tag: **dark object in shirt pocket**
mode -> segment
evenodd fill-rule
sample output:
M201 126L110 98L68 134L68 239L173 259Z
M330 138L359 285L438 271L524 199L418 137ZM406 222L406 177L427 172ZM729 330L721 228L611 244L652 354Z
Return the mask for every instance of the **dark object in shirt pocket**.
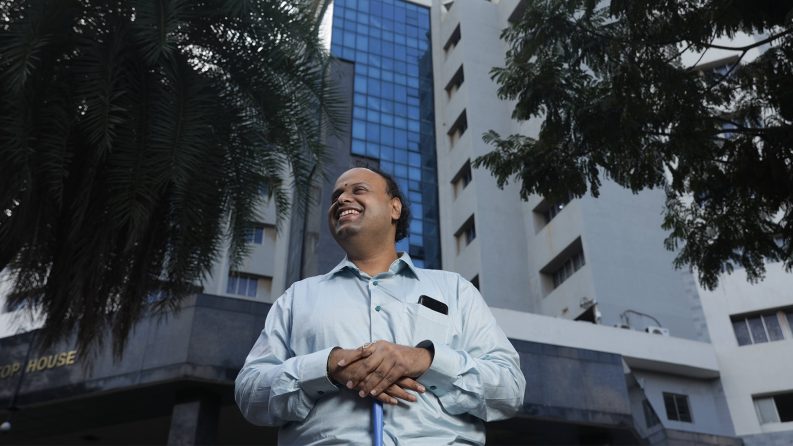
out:
M421 295L418 301L419 304L424 306L432 310L445 315L448 315L448 306L444 303L441 302L426 295Z

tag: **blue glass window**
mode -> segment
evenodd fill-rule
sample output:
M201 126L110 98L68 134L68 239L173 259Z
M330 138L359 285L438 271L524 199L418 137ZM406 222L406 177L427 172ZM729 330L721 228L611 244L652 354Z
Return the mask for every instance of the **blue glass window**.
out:
M370 94L376 96L380 96L381 94L381 82L377 80L371 80L369 84L368 89Z
M366 155L369 157L375 158L379 158L380 156L379 146L376 144L370 142L366 144Z
M380 135L381 139L384 143L393 144L394 136L394 129L391 127L390 127L385 126L381 127L381 133Z
M394 134L394 145L398 147L408 147L407 131L396 128ZM400 119L403 121L405 120L400 118L394 118L395 126ZM420 162L415 164L418 165L421 163Z
M379 124L366 123L366 139L369 141L380 141L380 128Z
M383 97L388 98L394 98L394 87L393 83L385 82L383 82L381 92Z
M365 143L364 141L354 139L352 143L352 145L351 150L353 154L360 155L364 155L366 154Z
M394 175L400 178L406 178L408 175L408 170L407 166L400 164L396 164L395 167L394 171Z
M432 78L429 48L429 8L403 0L336 0L334 4L333 32L331 50L334 55L354 63L354 98L351 152L379 160L382 171L392 173L403 191L408 194L414 213L409 239L399 243L397 248L405 252L410 248L416 256L413 260L418 265L440 266L437 222L437 203L426 202L421 190L437 188L434 168L422 170L422 166L435 166L432 101L421 104L418 97L432 98ZM427 150L419 152L419 141L427 145Z
M354 87L354 91L357 93L366 93L367 91L367 79L368 78L360 76L362 77L357 77L354 82L355 86Z
M356 44L355 46L357 50L363 51L367 51L368 49L368 40L365 36L359 35L356 38Z
M366 134L366 127L364 123L360 121L356 121L354 122L353 123L352 130L353 138L357 138L361 139L365 138Z

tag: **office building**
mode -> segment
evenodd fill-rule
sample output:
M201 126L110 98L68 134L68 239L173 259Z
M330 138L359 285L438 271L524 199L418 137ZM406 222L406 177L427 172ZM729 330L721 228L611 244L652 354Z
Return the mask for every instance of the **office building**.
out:
M100 352L90 368L74 352L70 338L44 353L29 349L36 324L17 320L18 312L0 313L0 402L14 402L10 439L16 442L101 443L174 443L216 439L221 444L268 444L275 439L275 429L251 427L241 418L230 397L235 375L264 322L270 303L297 279L328 271L343 255L326 228L325 217L334 177L351 166L375 166L394 175L411 202L414 217L408 239L398 245L421 265L456 271L478 287L519 352L527 385L524 406L516 418L487 426L490 444L787 444L793 437L790 403L793 387L789 350L793 344L791 276L772 264L767 282L750 285L738 274L725 278L714 292L703 291L690 273L672 268L673 253L664 250L660 223L663 195L655 190L636 195L606 182L599 197L552 202L536 196L522 202L514 183L501 190L487 171L471 168L471 161L489 150L480 137L486 131L536 133L536 123L511 120L512 104L498 100L489 69L503 64L506 47L499 34L526 4L517 0L337 0L329 10L330 50L338 59L331 75L350 103L347 131L327 137L331 155L325 176L315 171L314 201L276 232L274 206L264 200L260 221L253 222L251 255L235 270L222 258L204 284L204 293L185 300L182 311L163 319L150 314L136 327L124 356L116 363L107 351Z

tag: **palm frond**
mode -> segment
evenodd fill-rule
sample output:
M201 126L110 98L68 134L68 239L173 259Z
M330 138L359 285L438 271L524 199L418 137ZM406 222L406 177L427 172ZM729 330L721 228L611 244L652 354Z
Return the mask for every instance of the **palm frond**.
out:
M323 159L322 132L339 124L332 85L325 81L328 58L317 37L317 13L327 2L303 0L293 2L228 0L174 1L30 0L14 4L0 39L0 247L0 269L5 268L14 282L10 300L40 311L46 316L41 338L47 345L74 331L82 352L104 343L103 333L112 332L115 353L121 353L129 332L154 295L162 308L174 308L207 275L226 242L231 244L232 258L238 260L246 253L245 236L265 185L271 191L281 223L294 199L298 204L308 196L309 175Z

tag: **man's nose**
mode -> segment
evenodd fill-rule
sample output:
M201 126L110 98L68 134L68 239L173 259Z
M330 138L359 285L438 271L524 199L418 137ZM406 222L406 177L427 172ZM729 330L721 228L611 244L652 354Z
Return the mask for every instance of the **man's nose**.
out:
M337 203L341 204L343 203L347 203L351 201L351 197L349 193L345 191L340 194L339 195L336 200Z

